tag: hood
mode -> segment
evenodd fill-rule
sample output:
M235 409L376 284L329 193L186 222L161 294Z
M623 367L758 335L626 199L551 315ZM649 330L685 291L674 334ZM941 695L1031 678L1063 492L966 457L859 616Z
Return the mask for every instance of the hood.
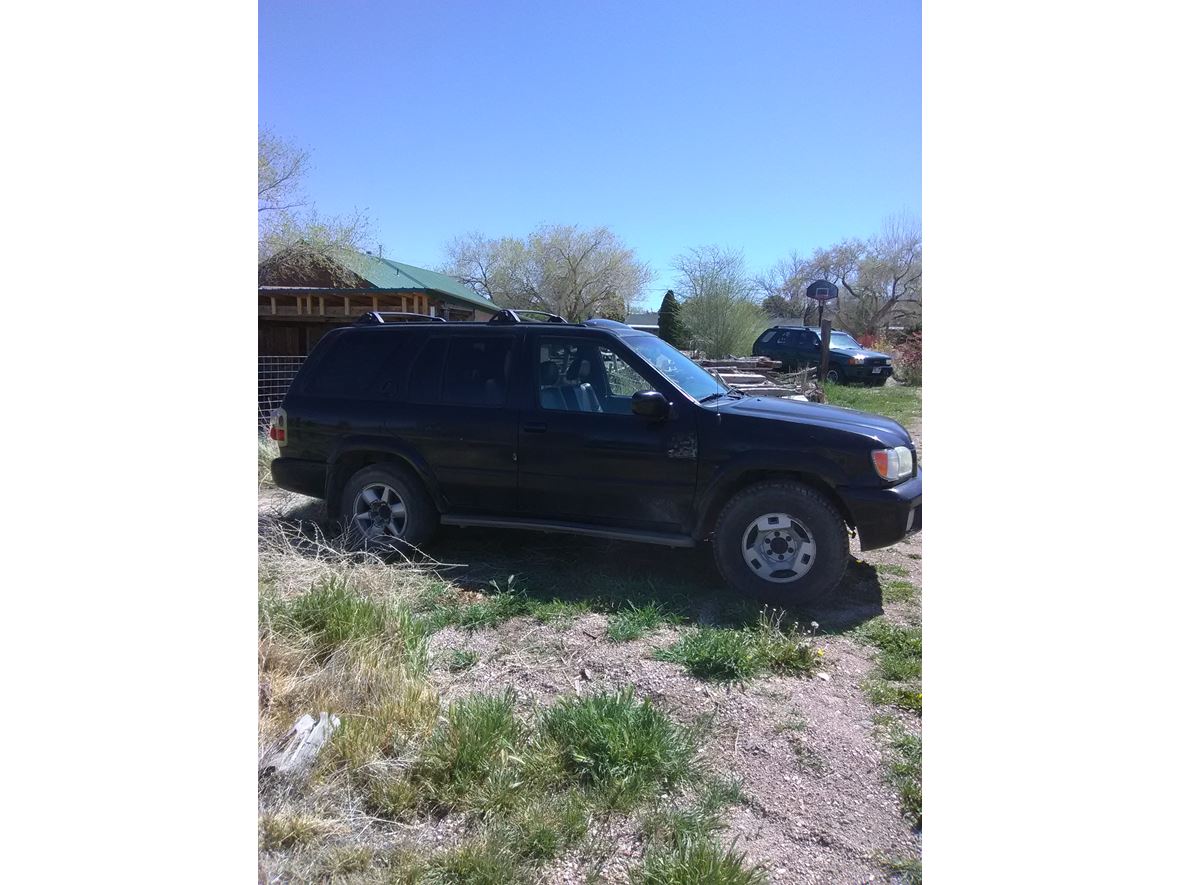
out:
M912 441L908 432L897 422L887 417L840 407L783 398L746 396L742 398L720 401L718 408L724 414L739 415L768 420L779 420L802 424L809 424L855 433L878 440L887 446L911 445Z
M853 348L841 347L831 347L829 351L847 356L861 356L875 358L893 359L891 354L875 351L862 347Z

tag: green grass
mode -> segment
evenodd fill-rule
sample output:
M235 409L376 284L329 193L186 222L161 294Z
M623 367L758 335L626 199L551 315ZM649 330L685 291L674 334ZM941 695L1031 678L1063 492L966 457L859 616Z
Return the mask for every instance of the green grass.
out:
M910 732L892 717L885 717L881 722L886 734L887 746L887 776L898 790L904 816L920 829L922 825L922 737Z
M516 760L524 745L524 725L514 712L514 694L506 692L497 696L473 695L450 705L410 772L409 779L421 787L423 800L439 811L457 809L487 812L499 810L512 804Z
M331 823L322 819L303 814L267 814L260 819L260 845L265 850L287 849L307 846L320 840L335 829Z
M608 619L607 639L612 642L623 642L637 639L655 630L662 624L670 620L670 615L657 603L648 603L638 607L629 602L626 607L610 615Z
M910 600L915 597L916 590L915 585L908 581L896 580L885 582L882 588L882 597L884 602L901 602Z
M572 601L553 599L544 602L528 598L526 602L526 608L529 615L542 623L562 627L569 627L576 618L590 611L590 603L584 600Z
M873 703L894 706L922 714L921 673L921 628L891 623L881 616L860 626L853 635L878 649L877 664L873 675L867 683L868 692Z
M661 792L675 789L699 776L698 735L676 723L646 700L638 700L631 689L574 698L564 697L541 715L538 727L541 758L548 759L549 769L561 782L585 787L610 808L629 808Z
M461 672L472 668L479 661L479 655L471 650L463 649L455 649L443 660L443 665L449 672Z
M745 856L730 848L726 849L710 839L696 839L671 847L648 852L642 864L631 872L630 880L633 885L753 885L767 881L765 875L761 870L749 867L745 862Z
M909 571L905 567L892 564L884 564L876 566L877 573L890 575L904 578L909 576Z
M660 807L640 817L640 831L651 844L658 847L684 845L693 841L710 838L724 827L722 815L727 808L743 800L739 781L730 779L714 778L706 782L698 792L693 802L680 807L670 806Z
M789 672L805 674L817 669L819 655L810 641L793 628L784 630L763 618L756 627L734 628L698 628L685 633L675 645L655 652L655 658L681 663L692 675L702 679L725 681L747 680L763 672Z
M824 389L828 404L830 404L886 416L906 426L921 416L921 397L920 388L898 386L868 387L826 384Z
M891 874L891 880L899 885L921 885L922 879L922 866L921 859L891 858L884 858L880 862L885 870Z

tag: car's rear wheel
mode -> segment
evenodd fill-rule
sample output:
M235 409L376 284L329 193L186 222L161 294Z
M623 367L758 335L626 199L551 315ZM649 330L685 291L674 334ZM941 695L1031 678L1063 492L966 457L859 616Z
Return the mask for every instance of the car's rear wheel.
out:
M802 483L783 480L757 483L740 491L726 504L718 518L713 537L714 556L718 569L729 585L740 592L773 604L784 605L820 602L832 592L844 574L849 558L848 533L843 517L823 494Z
M418 548L432 537L438 526L438 512L420 481L407 469L391 462L364 467L348 480L341 496L339 517L344 527L346 537L352 546L364 548L391 547L397 549Z
M829 367L829 368L825 377L827 383L836 384L844 384L844 375L841 369L837 367Z

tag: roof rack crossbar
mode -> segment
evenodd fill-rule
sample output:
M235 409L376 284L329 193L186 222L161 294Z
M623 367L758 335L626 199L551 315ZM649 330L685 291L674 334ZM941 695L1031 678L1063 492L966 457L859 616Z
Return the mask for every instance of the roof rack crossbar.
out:
M525 322L538 322L534 320L523 319L522 316L542 316L546 318L540 322L564 324L568 323L564 318L554 314L539 310L523 309L502 309L492 316L488 323L506 323L517 324Z
M409 312L395 312L370 310L357 318L354 325L384 324L390 321L385 318L395 318L402 322L416 322L420 321L437 322L447 323L445 318L433 315Z

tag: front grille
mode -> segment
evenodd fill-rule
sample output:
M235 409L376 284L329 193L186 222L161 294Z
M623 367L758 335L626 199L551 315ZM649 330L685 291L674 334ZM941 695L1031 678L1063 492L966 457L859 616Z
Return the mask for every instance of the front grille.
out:
M865 364L871 366L880 366L886 364L886 358L867 358Z

